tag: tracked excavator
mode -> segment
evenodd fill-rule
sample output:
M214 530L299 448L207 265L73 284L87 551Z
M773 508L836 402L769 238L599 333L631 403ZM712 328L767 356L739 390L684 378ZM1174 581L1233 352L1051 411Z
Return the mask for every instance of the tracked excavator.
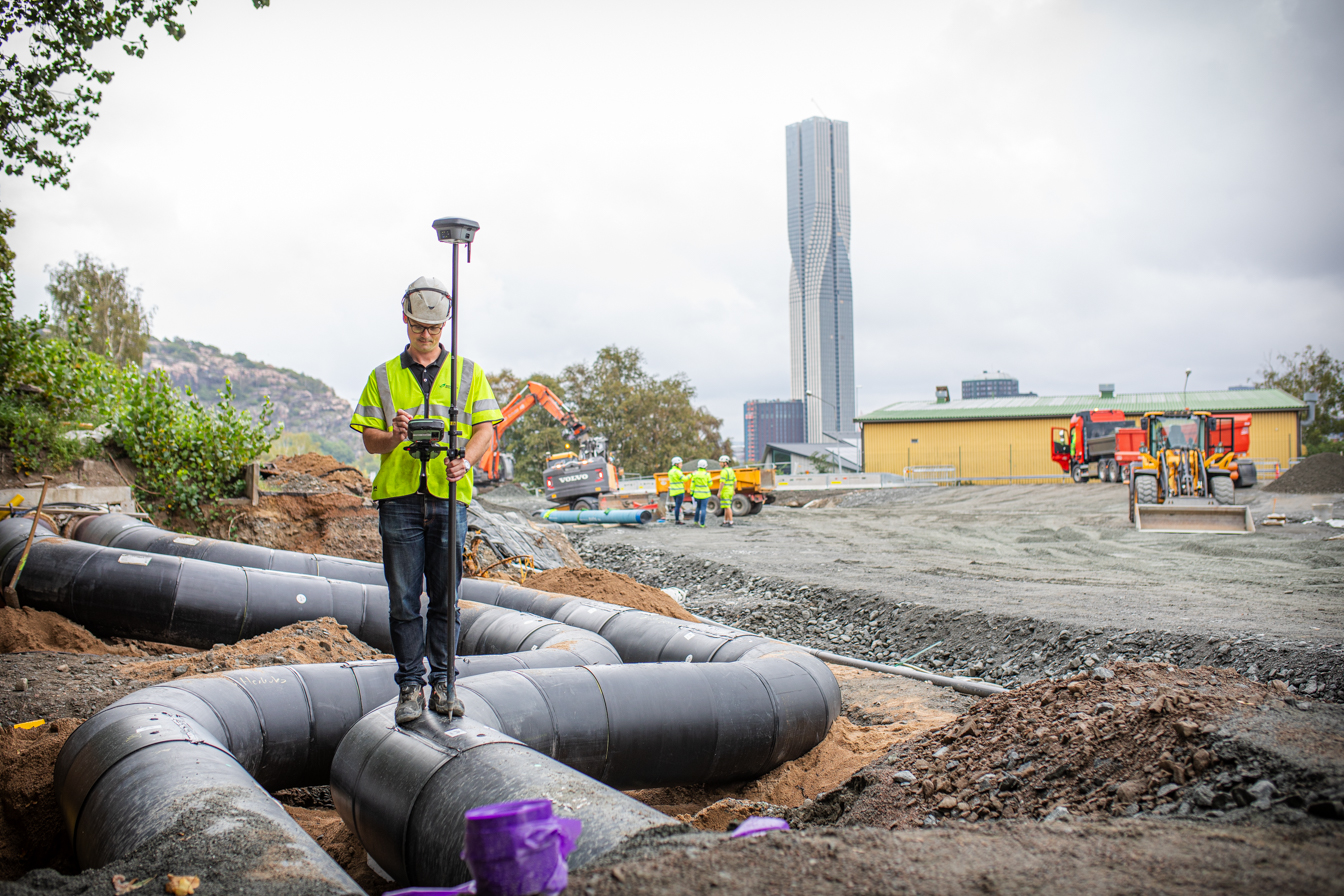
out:
M1145 413L1138 423L1145 433L1145 443L1138 460L1129 465L1129 497L1130 519L1138 530L1162 532L1205 532L1247 534L1255 532L1249 506L1235 506L1235 486L1240 474L1232 440L1231 418L1214 417L1207 412L1185 411Z
M562 425L567 442L581 443L588 438L588 427L577 419L552 390L543 384L535 381L528 381L520 391L500 409L504 419L495 427L491 446L475 470L475 485L493 485L513 480L513 455L501 450L500 439L507 429L531 409L538 406L547 411Z
M603 497L618 490L618 472L614 459L609 456L606 438L591 434L588 427L577 418L554 392L542 383L530 380L502 409L503 420L495 427L493 444L476 470L476 484L496 484L513 479L513 457L500 449L500 436L530 409L540 407L548 412L562 425L567 443L575 449L548 456L542 475L545 498L559 505L579 510L601 508Z

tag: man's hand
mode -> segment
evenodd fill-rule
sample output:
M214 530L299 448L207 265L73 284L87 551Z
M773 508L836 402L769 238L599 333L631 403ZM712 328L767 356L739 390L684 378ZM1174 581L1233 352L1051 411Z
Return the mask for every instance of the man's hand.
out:
M411 413L406 410L399 410L396 415L393 422L392 433L398 444L408 439L408 429L409 423L413 418Z
M458 458L447 463L447 477L450 482L456 482L462 479L466 474L470 468L464 458Z
M408 439L408 425L413 418L411 412L404 410L399 410L392 422L392 428L390 432L369 427L365 427L362 431L362 438L366 451L371 454L386 455L397 449L400 444Z

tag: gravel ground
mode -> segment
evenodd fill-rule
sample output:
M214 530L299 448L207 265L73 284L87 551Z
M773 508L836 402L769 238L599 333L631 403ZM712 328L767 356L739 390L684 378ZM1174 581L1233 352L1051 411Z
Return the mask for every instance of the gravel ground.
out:
M1311 524L1311 505L1344 497L1251 494L1258 531L1249 536L1142 533L1129 527L1123 486L1091 483L1079 485L896 489L852 493L834 507L795 509L774 505L728 529L669 526L569 528L586 561L663 588L683 588L686 607L703 616L786 640L878 661L898 659L941 641L917 661L938 672L975 675L1009 686L1123 660L1232 667L1253 680L1283 679L1291 693L1344 701L1344 540L1327 541L1342 530ZM1258 525L1269 512L1285 513L1290 524L1275 529Z

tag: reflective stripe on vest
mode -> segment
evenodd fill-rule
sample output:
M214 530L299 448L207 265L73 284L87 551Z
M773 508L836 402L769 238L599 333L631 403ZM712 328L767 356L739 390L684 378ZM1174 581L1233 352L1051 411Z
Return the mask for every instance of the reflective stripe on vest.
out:
M450 384L453 369L460 362L461 368L455 405L458 411L457 433L459 448L470 437L472 416L466 409L476 366L471 360L446 358L430 388L430 399L427 410L422 384L411 371L403 367L399 356L374 369L374 376L389 432L400 406L414 418L431 417L449 425L450 406L433 401L433 397L442 387ZM374 483L373 498L377 500L414 494L419 491L421 464L406 451L404 442L382 458ZM430 494L443 498L449 497L445 455L441 454L425 465L427 487ZM471 476L469 472L457 485L458 499L469 502L472 490Z

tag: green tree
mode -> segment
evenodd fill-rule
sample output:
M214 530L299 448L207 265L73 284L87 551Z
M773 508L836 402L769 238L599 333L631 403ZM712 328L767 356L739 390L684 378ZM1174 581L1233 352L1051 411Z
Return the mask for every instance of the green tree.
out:
M1344 445L1339 439L1344 433L1344 361L1332 358L1326 349L1317 350L1309 344L1305 349L1290 356L1280 355L1274 360L1267 360L1254 385L1261 388L1278 388L1297 398L1303 398L1307 391L1315 391L1318 395L1315 421L1302 430L1303 449L1307 455L1324 452L1340 452Z
M45 268L51 280L47 287L58 331L75 342L83 342L91 350L120 364L131 363L139 367L150 340L150 328L153 312L143 308L140 289L128 289L126 280L127 270L103 265L99 260L81 253L76 264L62 262L54 268Z
M564 430L558 421L544 409L533 407L501 434L501 449L512 454L515 461L514 481L531 486L540 486L546 456L567 450ZM564 389L555 376L537 372L523 379L506 368L497 373L489 375L488 379L502 408L523 389L529 380L542 383L564 400Z
M621 349L614 345L601 348L592 363L581 362L566 367L560 377L566 402L593 434L608 437L610 449L626 472L648 475L667 467L672 455L715 460L722 454L731 453L731 444L719 433L723 421L692 402L697 392L683 373L660 379L645 370L643 355L637 348Z
M102 99L102 89L114 79L112 70L96 68L88 57L95 46L106 40L122 41L124 53L142 59L149 43L144 31L130 37L133 31L161 26L176 41L186 34L180 15L197 5L195 0L12 0L0 6L0 146L4 150L4 174L19 177L31 168L30 176L37 185L67 188L73 149L88 135ZM269 5L269 0L252 0L257 9Z

